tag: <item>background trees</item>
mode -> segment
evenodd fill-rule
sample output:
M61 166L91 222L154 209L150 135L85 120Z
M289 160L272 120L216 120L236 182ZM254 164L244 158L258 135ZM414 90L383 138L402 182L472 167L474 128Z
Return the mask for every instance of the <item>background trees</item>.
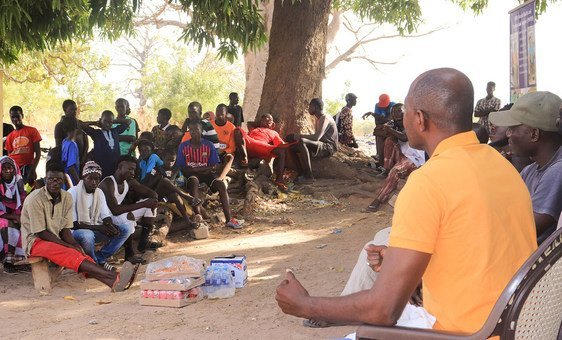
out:
M360 18L375 23L390 23L401 33L412 33L420 22L421 11L417 0L337 0L283 1L277 0L273 10L271 34L267 48L274 53L268 58L262 95L258 112L270 112L275 115L286 133L307 127L306 103L310 98L321 95L321 82L325 74L325 66L319 62L325 55L328 38L327 29L318 27L327 25L330 11L353 12ZM0 58L5 64L14 62L17 55L26 49L36 50L74 39L90 39L96 31L104 37L115 38L124 33L131 33L134 21L133 14L138 13L140 0L55 0L38 2L30 0L7 0L2 2L0 14ZM199 47L216 46L219 56L232 60L238 51L247 52L256 50L266 42L267 31L264 19L260 13L260 0L233 2L198 0L175 0L170 3L185 14L179 21L183 23L180 38ZM487 4L488 0L450 0L466 9L479 13ZM546 8L547 0L538 0L536 4L538 14ZM287 39L283 32L294 32L294 39ZM157 24L166 25L170 19L163 18ZM152 2L145 1L141 5L145 8L152 6ZM293 20L292 15L299 15L300 21ZM316 25L308 24L311 19Z

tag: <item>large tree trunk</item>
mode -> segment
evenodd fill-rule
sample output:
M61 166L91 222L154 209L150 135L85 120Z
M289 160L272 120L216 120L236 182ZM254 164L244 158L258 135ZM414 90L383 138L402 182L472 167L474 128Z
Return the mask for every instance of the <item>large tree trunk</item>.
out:
M249 52L244 55L245 70L246 82L243 100L243 109L246 122L247 121L253 121L259 107L265 76L267 62L269 54L269 47L266 43L262 48L254 52ZM271 28L272 18L274 7L274 0L268 0L260 2L260 7L264 21L265 26L268 33L268 37Z
M269 42L269 58L267 63L264 84L258 114L268 113L272 114L282 134L302 131L310 127L310 117L307 112L308 102L315 97L322 97L322 81L324 77L327 31L331 0L309 0L297 2L292 5L290 1L275 0L272 24Z

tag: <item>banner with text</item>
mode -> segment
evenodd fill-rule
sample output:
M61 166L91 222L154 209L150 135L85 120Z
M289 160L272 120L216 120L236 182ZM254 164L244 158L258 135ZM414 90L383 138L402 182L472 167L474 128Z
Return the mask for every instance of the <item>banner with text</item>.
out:
M523 94L536 91L536 62L535 39L535 1L530 1L510 11L510 102L514 102Z

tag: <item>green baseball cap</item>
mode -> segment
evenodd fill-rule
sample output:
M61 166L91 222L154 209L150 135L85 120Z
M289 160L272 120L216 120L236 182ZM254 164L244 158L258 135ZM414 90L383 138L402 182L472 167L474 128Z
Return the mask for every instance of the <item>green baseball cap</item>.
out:
M497 126L514 126L523 124L545 131L557 132L558 128L555 123L559 117L559 113L562 103L562 99L558 96L550 92L544 91L538 91L536 92L528 93L519 98L514 104L510 110L505 111L491 112L489 116L489 122Z

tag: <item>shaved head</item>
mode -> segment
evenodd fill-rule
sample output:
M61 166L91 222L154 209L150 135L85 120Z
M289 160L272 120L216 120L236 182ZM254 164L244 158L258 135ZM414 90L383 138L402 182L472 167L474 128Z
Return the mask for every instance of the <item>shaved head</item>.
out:
M412 109L422 111L425 117L432 122L440 130L444 132L456 133L470 131L472 128L472 118L474 98L474 91L473 86L470 80L466 75L459 71L451 68L440 68L431 70L423 73L415 79L410 88L408 95L409 105Z

